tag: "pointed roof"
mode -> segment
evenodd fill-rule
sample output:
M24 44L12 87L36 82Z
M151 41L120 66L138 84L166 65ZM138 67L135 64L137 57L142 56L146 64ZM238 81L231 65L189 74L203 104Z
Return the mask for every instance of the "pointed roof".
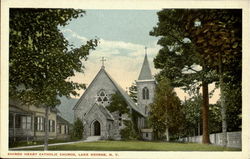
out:
M98 105L96 102L86 114L86 117L88 115L91 110L95 107L97 107L103 114L108 120L114 120L113 116L111 114L103 105Z
M138 80L146 80L153 79L153 76L152 76L148 60L147 55L147 54L146 52L143 63L139 76Z
M78 101L74 107L73 110L75 110L84 98L89 90L93 85L97 79L98 76L103 73L109 78L115 87L118 91L124 98L127 104L134 110L143 116L145 116L145 115L142 110L141 111L138 107L129 96L122 88L122 87L118 85L115 81L115 80L112 79L110 75L106 72L104 67L101 67L100 71L97 74L93 80L90 84L89 86Z

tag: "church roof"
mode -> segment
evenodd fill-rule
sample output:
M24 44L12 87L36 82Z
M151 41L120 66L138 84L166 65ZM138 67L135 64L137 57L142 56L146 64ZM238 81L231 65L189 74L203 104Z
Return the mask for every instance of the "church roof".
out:
M153 79L153 76L152 76L148 60L147 55L146 53L144 59L143 63L139 76L138 80L146 80Z
M104 67L103 66L97 74L93 81L91 82L89 86L83 94L76 104L73 109L76 109L77 107L81 102L84 98L84 97L87 93L89 89L93 86L94 81L97 79L98 75L102 73L106 74L106 75L111 81L116 88L119 92L124 98L127 104L134 110L143 116L145 116L145 115L133 101L129 96L122 88L122 87L117 84L107 72L106 72Z
M95 107L96 107L103 113L106 118L110 120L114 120L113 116L111 114L103 105L98 105L96 102L86 114L87 116L89 112Z

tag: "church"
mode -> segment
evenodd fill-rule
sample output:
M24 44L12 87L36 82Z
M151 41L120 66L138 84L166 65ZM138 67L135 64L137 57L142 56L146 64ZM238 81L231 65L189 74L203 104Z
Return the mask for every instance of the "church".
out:
M132 114L136 114L134 121L135 121L139 134L143 139L148 140L152 140L152 129L148 129L146 126L146 120L149 114L150 107L149 106L153 101L154 96L154 92L156 83L152 75L147 56L147 52L145 55L141 70L138 79L136 80L137 92L137 103L135 103L116 81L111 77L105 68L103 64L102 66L97 74L73 108L75 121L78 117L83 122L84 128L83 135L83 139L93 136L98 136L102 139L109 139L120 140L121 138L120 131L126 127L123 121L132 120ZM111 102L111 96L115 93L119 93L124 99L129 109L129 114L122 114L116 111L111 113L107 108Z

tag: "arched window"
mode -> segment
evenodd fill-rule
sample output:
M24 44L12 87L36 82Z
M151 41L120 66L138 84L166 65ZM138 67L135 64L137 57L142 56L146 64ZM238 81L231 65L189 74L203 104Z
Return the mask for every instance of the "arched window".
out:
M96 102L99 104L101 104L105 106L109 104L109 97L106 93L105 90L101 89L103 90L100 90L97 94Z
M149 99L149 91L147 87L144 87L142 91L142 95L143 99Z

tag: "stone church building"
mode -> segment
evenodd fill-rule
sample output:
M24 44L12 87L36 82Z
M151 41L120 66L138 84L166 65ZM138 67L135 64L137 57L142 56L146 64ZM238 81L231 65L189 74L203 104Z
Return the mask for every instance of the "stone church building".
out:
M131 115L118 113L117 111L111 113L106 107L111 103L111 96L117 92L124 98L129 109L130 114L136 113L136 123L141 136L145 139L151 139L152 135L152 129L145 129L146 121L150 110L149 105L153 102L155 86L155 81L152 75L147 57L147 53L145 55L143 63L139 76L138 80L136 82L138 93L138 103L134 103L134 102L129 96L116 82L108 73L103 65L93 80L73 108L75 121L78 117L82 121L84 125L84 129L83 138L86 139L92 136L99 136L103 139L113 139L117 140L121 139L120 130L125 128L124 120L132 120Z

